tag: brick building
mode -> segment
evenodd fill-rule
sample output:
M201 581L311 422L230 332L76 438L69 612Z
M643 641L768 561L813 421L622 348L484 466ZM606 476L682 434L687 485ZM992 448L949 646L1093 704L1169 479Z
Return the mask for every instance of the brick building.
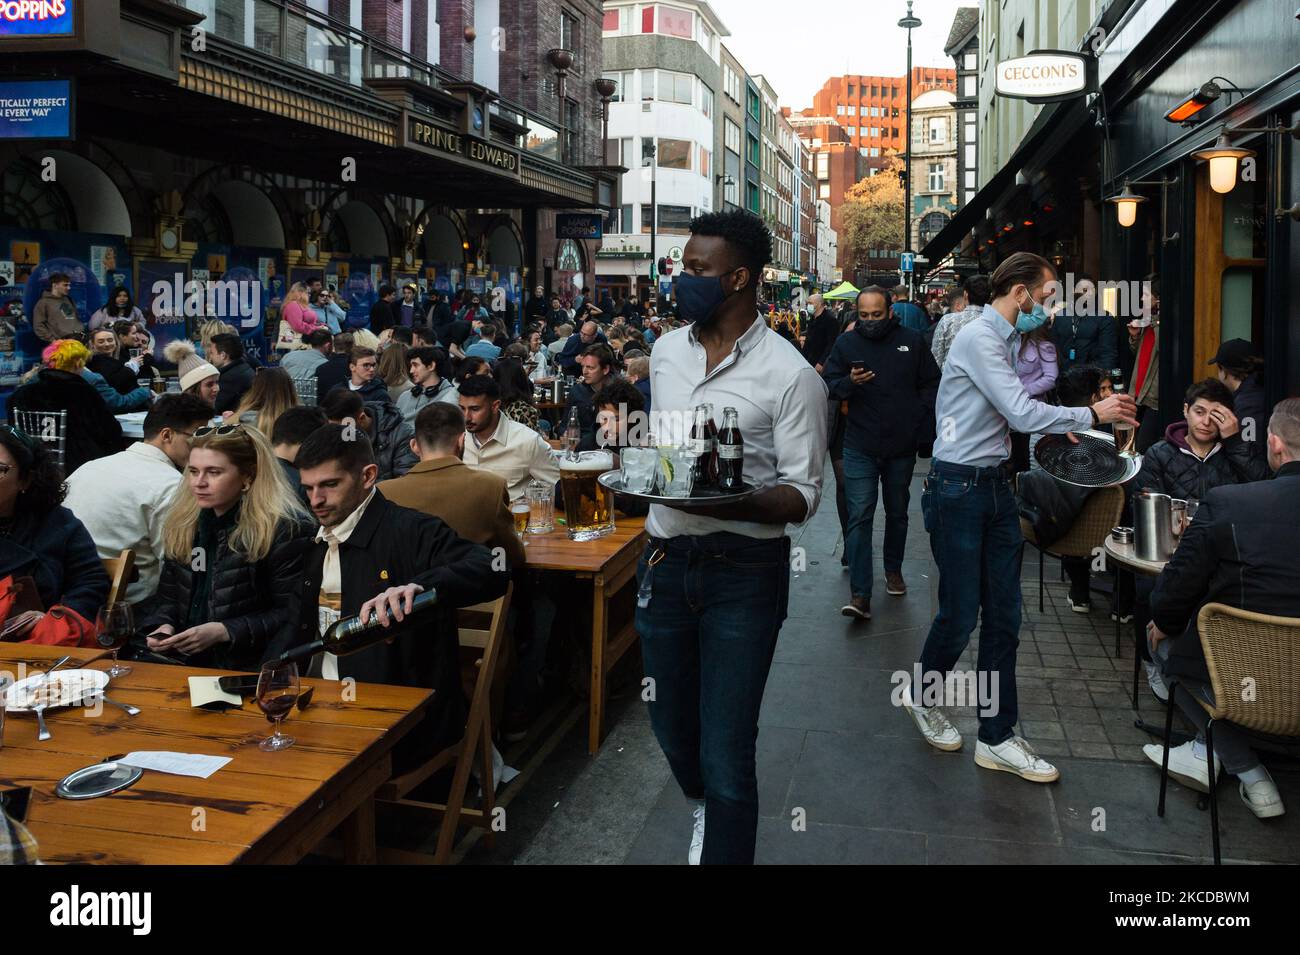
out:
M829 78L815 95L812 108L802 111L805 117L828 117L845 129L850 143L869 157L880 157L892 152L902 153L905 148L904 133L907 91L906 76L894 77L843 75ZM956 70L930 67L913 67L913 98L928 90L938 89L956 93Z

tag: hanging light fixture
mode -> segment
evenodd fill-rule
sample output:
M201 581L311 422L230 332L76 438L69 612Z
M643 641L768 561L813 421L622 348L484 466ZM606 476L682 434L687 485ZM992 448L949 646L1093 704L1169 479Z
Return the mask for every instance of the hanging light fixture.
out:
M1125 228L1131 227L1136 222L1136 212L1138 204L1148 201L1146 197L1133 193L1130 181L1126 181L1120 194L1109 198L1105 201L1116 206L1118 224Z
M1223 128L1215 142L1211 147L1191 152L1192 159L1209 161L1210 186L1216 193L1225 194L1231 192L1236 185L1238 164L1239 160L1256 156L1256 151L1242 147L1233 147L1229 139L1227 128Z

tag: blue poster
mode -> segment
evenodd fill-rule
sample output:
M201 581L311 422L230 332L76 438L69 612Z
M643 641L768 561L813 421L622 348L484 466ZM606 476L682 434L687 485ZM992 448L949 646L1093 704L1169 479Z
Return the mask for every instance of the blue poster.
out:
M75 0L4 0L0 5L0 36L71 36L74 32L73 12Z
M0 139L71 139L73 135L73 100L71 79L0 82ZM6 4L0 0L0 11Z

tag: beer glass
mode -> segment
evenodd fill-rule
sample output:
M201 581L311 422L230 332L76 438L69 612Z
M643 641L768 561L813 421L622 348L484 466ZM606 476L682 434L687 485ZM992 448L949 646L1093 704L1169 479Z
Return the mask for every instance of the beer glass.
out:
M559 463L561 485L565 506L568 535L572 541L589 541L606 536L615 530L612 492L600 485L597 479L601 474L614 469L613 454L608 451L590 451L579 453L575 459L562 458Z
M514 524L514 529L517 536L526 546L527 544L525 537L527 531L531 509L527 499L523 498L510 504L510 511Z
M1111 426L1117 453L1124 457L1132 457L1135 453L1135 445L1136 429L1125 421L1115 421ZM1125 393L1125 388L1123 384L1113 382L1113 392L1117 395Z

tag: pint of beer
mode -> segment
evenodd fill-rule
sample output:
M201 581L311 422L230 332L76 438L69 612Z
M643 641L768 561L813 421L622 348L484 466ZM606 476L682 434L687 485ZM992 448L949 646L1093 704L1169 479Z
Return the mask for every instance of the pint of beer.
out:
M1118 454L1125 457L1132 456L1135 452L1135 428L1127 423L1118 421L1112 424L1112 429Z
M614 469L613 453L606 451L590 451L582 453L572 460L565 456L559 461L562 494L565 506L568 535L571 540L582 541L594 540L612 533L615 528L613 513L613 493L599 484L597 479L601 474Z
M510 510L514 523L514 528L517 535L520 539L523 539L528 525L531 508L526 499L522 499L511 504Z

